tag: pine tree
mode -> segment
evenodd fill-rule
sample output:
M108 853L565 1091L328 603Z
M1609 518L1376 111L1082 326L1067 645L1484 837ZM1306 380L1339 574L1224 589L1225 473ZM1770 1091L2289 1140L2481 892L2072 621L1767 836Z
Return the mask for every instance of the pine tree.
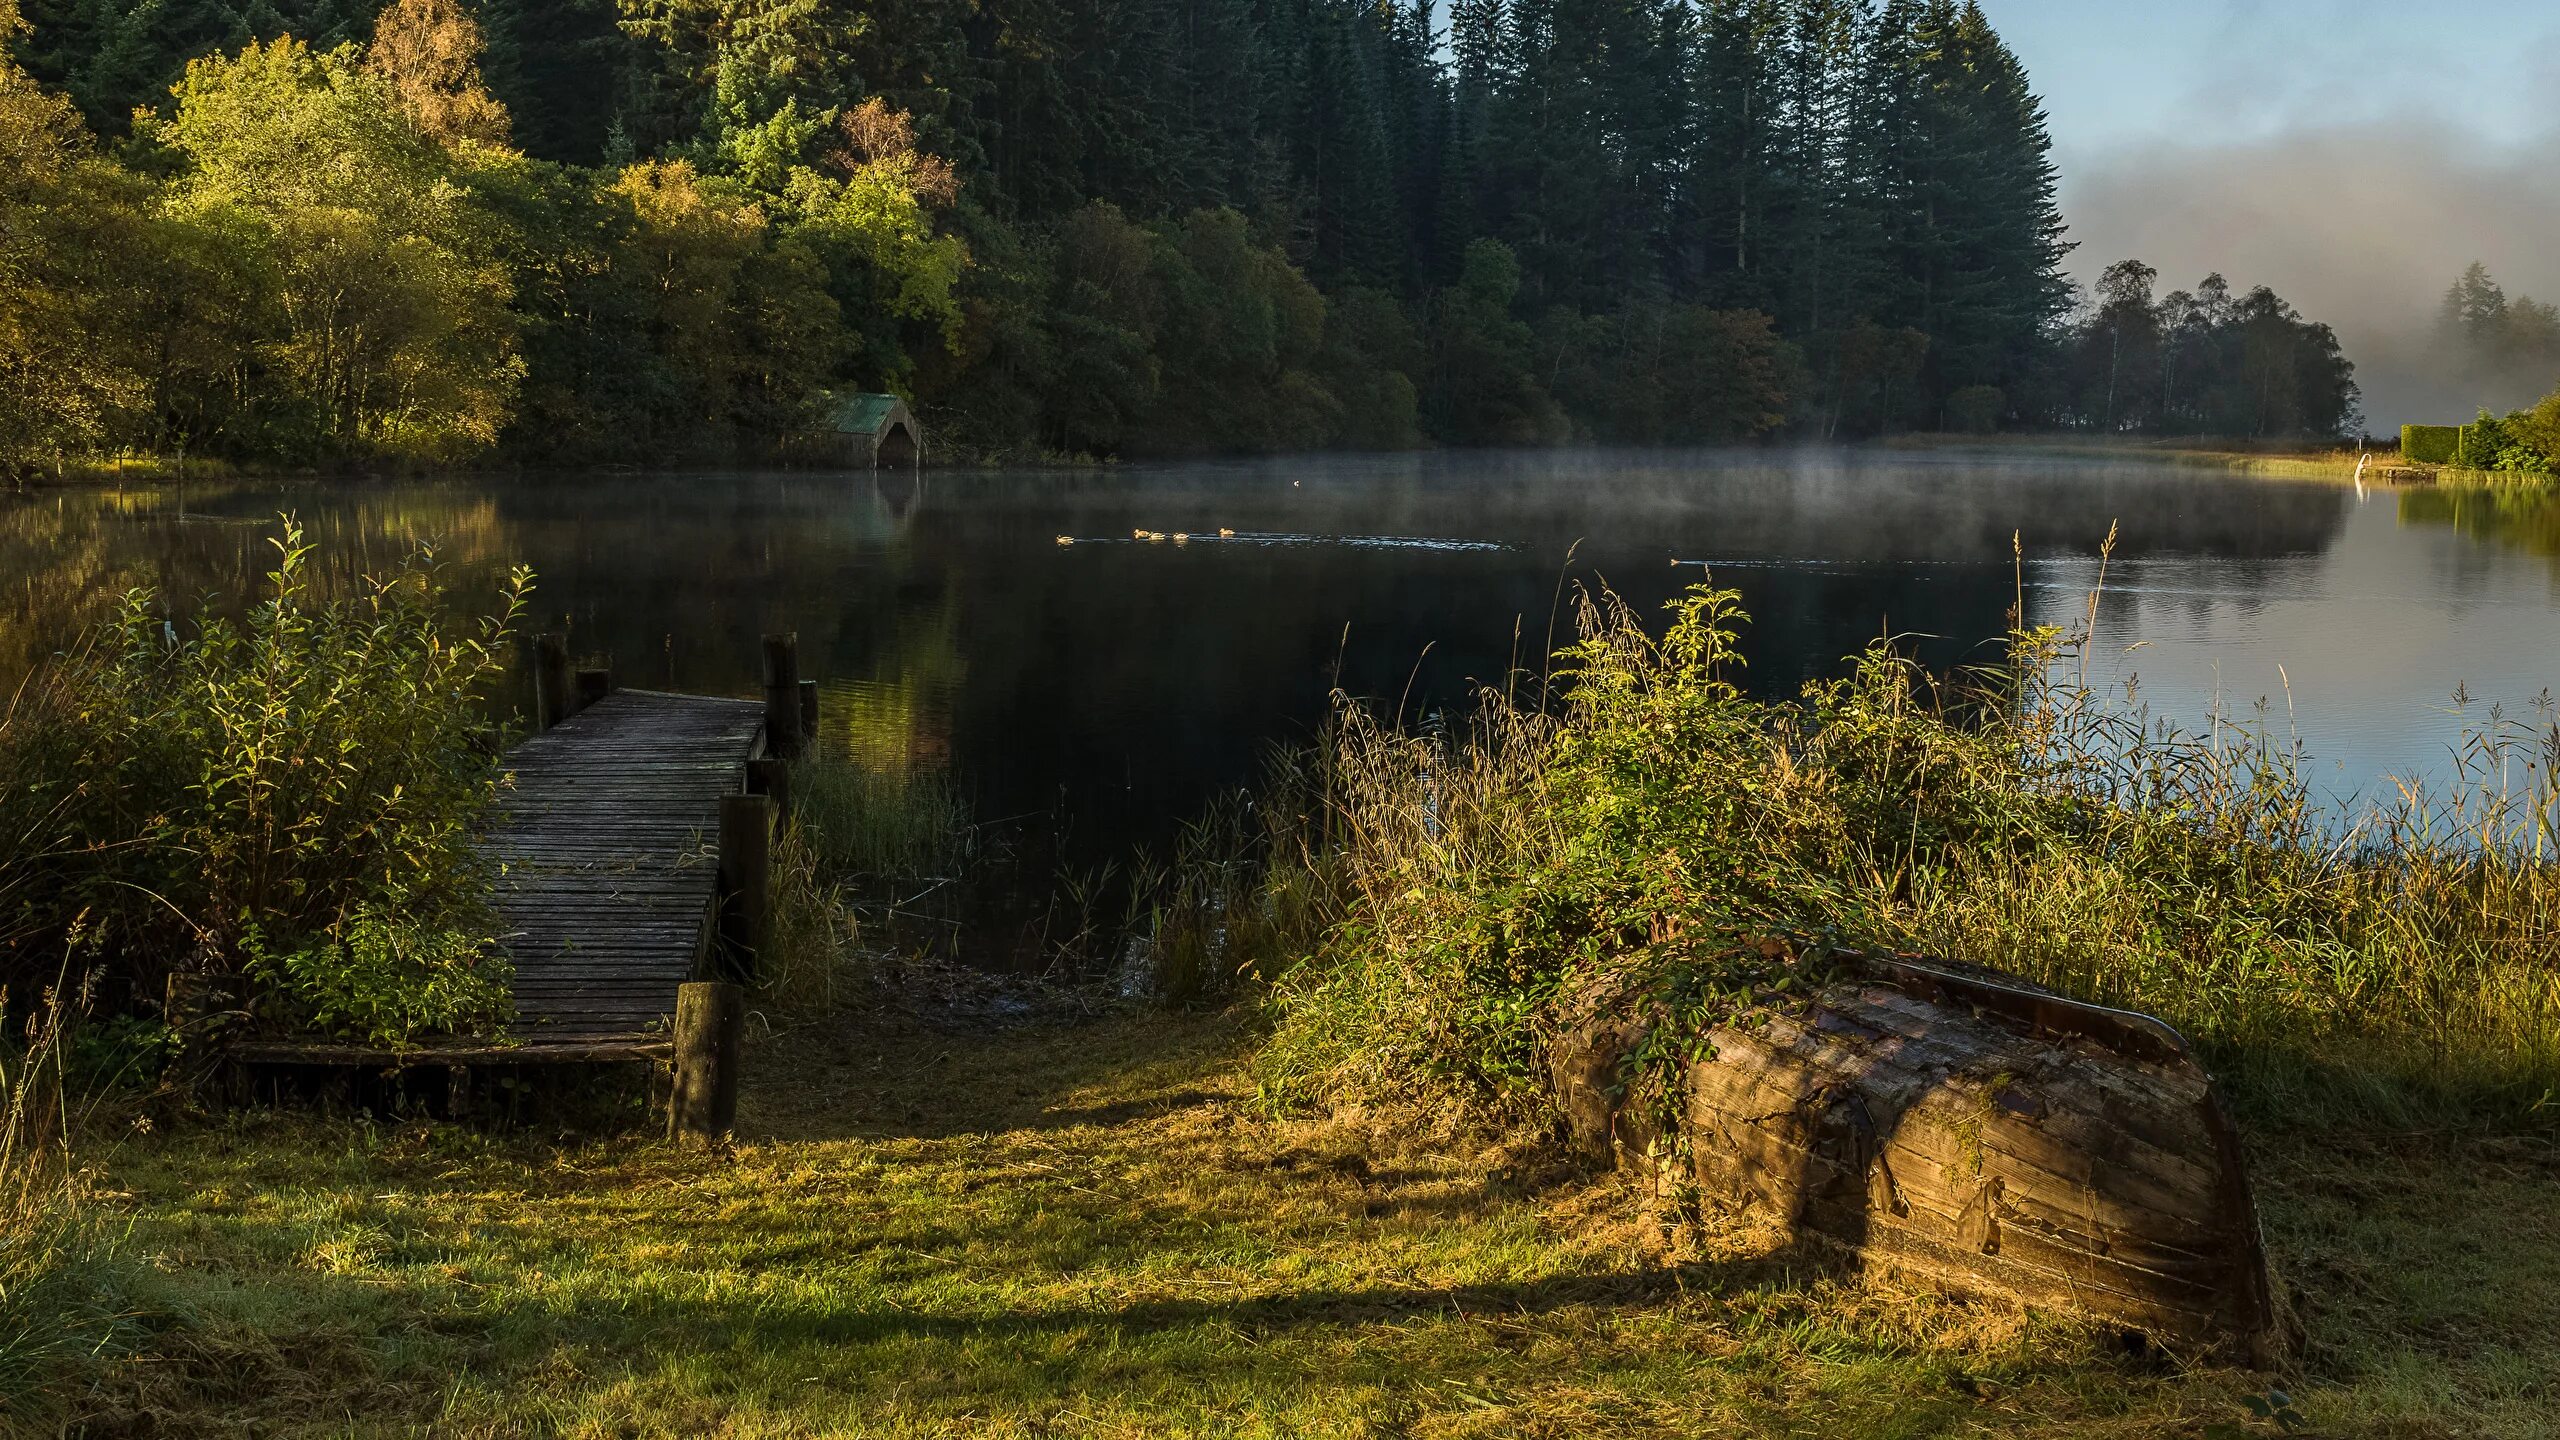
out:
M512 115L516 142L535 157L568 163L595 164L604 160L610 139L628 107L645 55L619 27L614 0L484 0L480 20L488 38L483 67L490 90Z
M101 134L123 134L137 108L161 107L190 59L234 52L249 44L289 34L322 50L367 39L382 0L37 0L23 15L31 28L17 48L36 80L67 95Z
M1714 304L1774 309L1771 273L1777 261L1766 239L1773 196L1779 184L1783 136L1778 108L1781 7L1778 0L1705 0L1699 19L1690 71L1693 127L1676 217L1680 287Z
M2057 180L2045 117L2021 62L1995 32L1977 3L1968 0L1945 25L1942 89L1951 95L1967 170L1949 190L1957 209L1944 298L1932 302L1946 313L1929 316L1950 338L1940 351L1939 392L1966 384L2017 386L2030 376L2044 352L2050 325L2069 305L2069 290L2058 269L2068 247L2056 198Z

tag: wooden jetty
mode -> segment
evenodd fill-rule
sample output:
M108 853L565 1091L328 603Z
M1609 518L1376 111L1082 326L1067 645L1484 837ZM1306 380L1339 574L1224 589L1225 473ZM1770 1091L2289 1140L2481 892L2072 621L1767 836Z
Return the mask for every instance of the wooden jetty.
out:
M725 1129L733 1096L739 996L729 980L750 980L765 941L769 847L786 783L782 762L798 753L815 721L815 684L798 680L795 636L764 639L765 698L761 701L613 688L607 671L570 669L563 640L546 635L537 643L539 731L510 749L503 764L507 779L479 847L495 872L492 901L511 974L515 1019L505 1037L435 1041L398 1049L331 1041L267 1039L234 1043L225 1054L234 1065L347 1067L390 1072L438 1065L449 1069L453 1109L463 1106L471 1067L673 1061L677 1072L672 1112L682 1130ZM705 1073L687 1078L689 1051Z
M494 898L503 945L514 968L515 1032L526 1046L640 1044L666 1039L680 984L705 977L715 928L722 798L743 793L750 762L764 757L764 708L759 702L621 690L514 748L508 759L512 786L503 791L484 851L498 868Z

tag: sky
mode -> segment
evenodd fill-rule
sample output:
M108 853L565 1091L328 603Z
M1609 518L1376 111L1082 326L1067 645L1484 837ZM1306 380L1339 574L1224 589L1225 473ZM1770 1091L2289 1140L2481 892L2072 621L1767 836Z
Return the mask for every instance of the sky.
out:
M2050 117L2065 216L2078 247L2067 266L2082 281L2127 255L2159 268L2164 290L2221 271L2239 289L2266 283L2311 317L2333 323L2360 373L2369 428L2385 433L2406 420L2464 418L2477 403L2516 404L2551 387L2560 376L2509 376L2507 394L2475 395L2450 386L2425 356L2427 327L2441 293L2469 260L2483 260L2509 291L2560 303L2560 4L2481 0L1983 0L1995 24L2024 61Z
M2560 6L2514 0L2169 0L1984 0L1995 26L2029 65L2063 152L2101 152L2139 143L2258 140L2304 126L2431 112L2487 139L2508 144L2549 136L2560 115Z

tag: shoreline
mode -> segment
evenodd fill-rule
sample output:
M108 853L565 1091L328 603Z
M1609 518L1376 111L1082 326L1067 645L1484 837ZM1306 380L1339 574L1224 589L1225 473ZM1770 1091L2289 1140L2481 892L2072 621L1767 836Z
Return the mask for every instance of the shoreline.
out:
M2063 433L1971 436L1911 432L1825 446L1852 453L1936 453L1972 451L1998 455L2141 460L2262 477L2352 482L2363 459L2365 479L2372 484L2537 488L2560 483L2560 475L2473 470L2401 460L2396 448L2349 449L2342 446L2250 446L2244 442L2109 440ZM427 480L521 480L548 475L645 477L716 473L859 473L851 470L781 464L699 462L685 465L560 467L504 464L296 466L158 457L132 457L66 466L0 486L0 496L90 490L294 482L374 483ZM1368 454L1377 452L1309 450L1266 454L1147 457L972 457L943 460L921 467L931 472L1094 473L1141 465L1151 466ZM1550 447L1424 447L1408 453L1565 453L1621 447L1567 445ZM1699 454L1783 453L1798 447L1776 442L1755 446L1694 446Z
M2341 445L2252 447L2235 443L2095 439L2068 435L2036 435L1961 437L1928 434L1887 438L1873 443L1884 448L1920 451L1972 449L2086 458L2136 458L2271 478L2352 481L2362 460L2366 481L2373 484L2538 488L2560 483L2560 475L2470 469L2404 460L2395 447L2348 448Z

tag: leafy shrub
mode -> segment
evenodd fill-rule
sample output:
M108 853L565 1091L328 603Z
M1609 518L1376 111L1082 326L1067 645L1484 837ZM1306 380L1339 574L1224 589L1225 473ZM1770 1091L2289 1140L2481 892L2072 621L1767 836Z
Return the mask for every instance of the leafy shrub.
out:
M2534 422L2535 412L2517 412L2502 419L2483 409L2474 423L2459 430L2460 440L2453 463L2464 469L2538 474L2551 473L2555 467L2553 455L2535 441L2540 429Z
M21 846L0 869L0 975L21 995L69 962L102 984L110 1002L150 1001L171 969L247 976L265 1018L390 1041L497 1020L506 1011L506 969L492 950L486 876L470 842L497 784L497 734L480 697L502 672L530 579L514 573L494 615L469 623L447 619L445 587L429 553L334 600L318 594L301 530L288 518L265 598L237 620L213 614L183 627L138 590L82 649L57 659L0 727L0 831Z
M1411 733L1348 710L1330 761L1338 869L1349 908L1323 959L1284 979L1264 1080L1279 1097L1404 1090L1431 1080L1521 1107L1538 1104L1541 1040L1566 1018L1558 1008L1607 974L1674 995L1699 1026L1789 977L1762 940L1798 955L1846 946L1916 951L2008 971L2092 1000L2156 1012L2186 1030L2261 1099L2532 1105L2560 1081L2560 969L2549 964L2560 873L2546 858L2560 803L2548 775L2560 730L2481 732L2463 754L2471 788L2441 799L2419 792L2363 814L2328 814L2310 802L2294 754L2261 741L2199 740L2162 729L2070 682L2063 662L2080 639L2046 629L2018 636L2009 665L1944 681L1881 647L1787 703L1752 701L1731 682L1742 618L1732 592L1701 588L1680 599L1660 641L1608 596L1585 604L1554 711L1491 694L1464 726Z

